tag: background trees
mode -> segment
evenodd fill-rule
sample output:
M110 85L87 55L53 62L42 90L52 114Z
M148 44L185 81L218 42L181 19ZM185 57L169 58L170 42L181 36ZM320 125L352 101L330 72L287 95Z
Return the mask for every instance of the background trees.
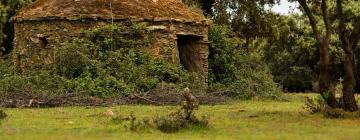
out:
M12 16L14 16L19 9L24 6L33 1L34 0L0 0L0 30L1 28L0 37L0 42L1 46L0 48L0 52L5 54L10 53L10 52L12 49L12 42L14 35L14 30L12 22L10 21Z
M359 34L360 23L358 14L356 10L352 10L351 6L358 2L337 0L336 4L332 1L323 0L319 1L315 1L297 0L300 4L304 12L307 16L313 31L313 35L317 42L319 47L320 59L320 68L319 85L321 94L331 108L336 108L340 107L348 111L356 111L358 108L354 94L354 89L356 84L355 69L356 64L354 51L358 44L360 38ZM335 95L332 88L329 53L329 48L331 41L331 36L336 32L341 43L340 45L344 53L343 64L344 78L342 98L338 101L335 97ZM323 25L325 30L321 32L319 28L315 14L319 15L322 19L321 25ZM345 13L343 9L347 9Z
M262 58L268 64L276 82L278 82L286 89L290 91L304 91L304 90L317 87L320 93L330 107L336 108L341 107L349 111L353 111L358 110L354 96L354 89L356 85L356 68L355 51L358 45L360 30L359 8L354 8L360 4L355 1L345 1L339 0L335 1L321 0L288 0L291 2L299 2L303 15L289 15L285 16L272 13L268 8L280 1L266 0L225 0L221 1L215 1L213 8L213 14L211 15L215 23L221 25L228 25L234 33L233 35L243 41L237 49L246 49L248 53L254 53L261 54ZM336 99L334 88L338 82L337 79L344 77L343 96L341 100ZM312 83L319 83L317 86Z

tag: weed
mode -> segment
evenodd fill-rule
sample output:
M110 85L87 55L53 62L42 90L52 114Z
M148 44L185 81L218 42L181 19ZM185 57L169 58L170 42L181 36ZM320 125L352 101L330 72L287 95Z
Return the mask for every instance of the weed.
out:
M322 97L318 96L314 99L312 99L308 97L305 98L305 106L303 108L312 114L322 112L325 110L326 110L327 106L325 102Z
M320 113L324 115L324 117L333 119L344 118L360 118L360 111L352 112L348 112L344 110L341 108L332 108L328 106L327 105L321 96L318 96L314 99L312 99L308 97L306 98L305 103L304 109L308 111L310 114Z
M130 124L130 126L125 125L125 128L127 128L131 131L137 131L141 129L154 128L154 127L162 132L167 133L174 133L180 131L180 130L192 127L205 128L209 127L209 120L208 116L202 116L200 120L195 116L194 111L195 110L199 107L197 99L193 96L188 88L186 88L183 92L182 94L185 99L180 110L177 111L169 114L170 115L160 116L158 115L152 119L146 118L138 120L132 112L129 117L125 118L121 118L120 116L114 117L111 121L116 124L120 124L124 121L128 121Z
M7 116L7 114L2 110L0 110L0 125L3 119L4 120Z
M182 92L182 96L183 96L185 100L182 105L181 109L175 112L165 116L159 116L154 119L154 121L156 128L165 133L173 133L190 126L197 126L208 127L209 123L208 118L204 116L200 120L195 116L194 111L195 110L199 107L197 99L193 96L188 88L187 88Z

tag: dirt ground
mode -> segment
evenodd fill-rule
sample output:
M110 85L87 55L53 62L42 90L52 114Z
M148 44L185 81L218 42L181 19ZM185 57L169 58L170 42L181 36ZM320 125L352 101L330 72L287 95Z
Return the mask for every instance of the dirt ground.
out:
M7 94L0 97L0 107L11 108L25 108L52 107L75 106L103 106L122 105L135 104L158 105L178 105L182 102L183 98L180 93L172 90L166 89L154 89L145 93L131 94L127 96L108 98L101 98L87 95L79 94L70 94L72 93L57 95L52 95L26 92L12 93ZM200 104L213 105L219 104L223 104L230 100L230 98L225 91L213 91L211 92L193 92L194 96L199 100Z

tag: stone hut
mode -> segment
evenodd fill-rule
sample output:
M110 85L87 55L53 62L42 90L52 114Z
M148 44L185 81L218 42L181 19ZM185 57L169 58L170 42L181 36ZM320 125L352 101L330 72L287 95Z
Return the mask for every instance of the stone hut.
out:
M208 30L210 22L204 15L191 9L182 3L181 0L38 0L30 5L20 10L18 14L13 19L15 31L13 58L19 67L22 68L38 63L52 64L53 54L51 50L55 47L61 47L63 42L70 41L72 37L79 36L82 31L93 27L98 27L113 23L131 22L134 23L145 22L148 29L153 30L152 35L154 39L151 42L150 52L153 57L163 57L174 63L181 63L185 69L191 72L195 72L207 78L208 70Z

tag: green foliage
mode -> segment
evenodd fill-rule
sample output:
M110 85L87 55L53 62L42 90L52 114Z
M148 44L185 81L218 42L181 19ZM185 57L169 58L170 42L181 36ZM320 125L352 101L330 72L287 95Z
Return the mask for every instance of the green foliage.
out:
M262 49L264 56L263 58L268 65L274 77L274 80L280 84L286 90L290 92L301 92L315 90L315 92L317 87L312 84L317 83L319 70L318 48L315 40L312 36L312 30L305 17L298 15L292 15L290 16L279 16L278 22L274 23L273 27L276 27L279 34L278 38L268 38ZM332 78L335 82L342 74L342 60L344 53L338 44L339 42L334 35L329 50L331 62L332 74Z
M323 98L319 95L317 97L313 99L308 97L305 98L305 104L304 109L311 113L311 114L318 113L324 111L327 106L326 103Z
M180 131L180 130L193 127L206 128L210 127L209 120L206 116L204 116L200 119L198 119L194 116L191 116L188 120L183 118L183 117L178 114L170 114L172 115L164 116L159 116L154 119L154 121L156 128L162 132L167 133L174 133Z
M118 115L111 118L111 123L118 125L126 122L130 122L129 123L124 125L125 128L130 130L131 131L136 131L143 130L151 128L155 128L165 133L174 133L184 129L195 127L198 128L207 128L211 125L209 123L209 119L206 115L201 117L203 118L199 119L195 116L195 109L199 109L197 107L193 106L189 106L189 103L190 102L184 101L182 108L175 112L168 114L170 115L161 116L157 115L150 119L148 118L138 119L134 114L132 111L128 117L122 117Z
M343 118L352 119L358 119L360 116L360 111L350 112L343 110L345 109L339 108L330 108L326 103L323 98L319 95L314 98L306 97L305 101L305 105L303 108L307 111L312 114L319 113L323 115L324 117L332 119L338 119L340 118L345 119Z
M271 13L266 10L265 6L271 6L279 2L279 0L224 0L218 1L214 4L214 9L215 13L213 18L216 23L222 25L229 25L236 35L245 39L249 42L257 37L268 37L272 35L272 30ZM247 47L250 44L242 44Z
M182 69L182 67L176 64L172 64L161 58L154 60L145 50L149 42L149 34L144 24L125 25L119 24L116 25L110 25L85 31L82 37L75 38L73 42L64 43L64 46L54 48L54 63L50 65L46 64L32 67L20 74L6 65L0 70L5 72L0 76L0 92L6 93L26 91L34 93L77 93L86 94L99 97L109 97L125 95L136 92L144 92L155 88L157 84L163 82L174 83L180 86L185 83L190 75Z
M4 28L4 24L7 22L8 18L8 13L7 15L8 7L4 5L0 2L0 27L1 31L2 31L3 28ZM0 43L1 45L3 41L6 36L3 32L2 32L0 32ZM3 46L0 46L0 52L6 51L5 50L5 48L3 48ZM1 53L0 54L1 56Z
M7 114L2 110L0 110L0 125L3 119L4 120L7 116Z
M0 45L2 45L5 38L6 38L10 35L9 32L5 32L5 30L8 30L12 27L9 27L9 24L12 16L14 16L19 9L24 6L32 2L32 0L0 0ZM1 57L1 53L4 52L6 47L9 47L7 46L0 46L0 55Z
M199 110L199 105L197 99L189 92L191 91L185 91L181 94L187 99L182 102L182 107L177 111L168 115L164 116L157 116L154 120L155 126L161 131L167 133L173 133L185 128L187 128L191 126L196 126L200 127L205 128L209 127L209 123L208 119L204 116L199 120L195 115L195 110ZM194 97L192 99L188 99L192 97L190 96Z
M210 62L210 84L214 86L219 84L229 88L233 96L239 98L243 98L248 99L254 97L271 98L275 98L279 96L281 92L278 86L273 80L271 75L266 65L260 59L259 55L255 53L250 53L240 47L243 42L242 40L236 37L232 37L232 33L230 29L225 26L213 26L210 31L209 39L213 42L210 48L209 64Z

